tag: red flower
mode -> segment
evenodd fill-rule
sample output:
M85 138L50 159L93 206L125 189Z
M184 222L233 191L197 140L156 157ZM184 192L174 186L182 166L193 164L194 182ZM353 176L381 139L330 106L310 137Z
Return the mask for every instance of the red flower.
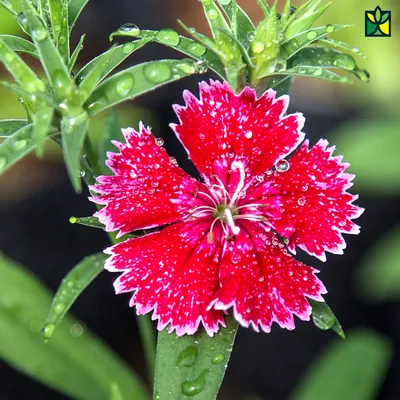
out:
M120 153L109 153L107 164L115 175L99 177L97 185L91 188L100 194L91 200L106 207L95 214L110 232L118 230L120 236L135 230L169 225L159 231L140 238L131 238L106 250L111 255L106 264L105 269L122 273L115 283L116 293L134 292L129 305L136 306L138 315L153 311L153 319L158 319L158 330L170 325L170 332L175 330L177 335L193 334L202 322L209 336L218 331L218 324L224 325L224 314L232 307L234 317L244 326L269 332L273 321L288 329L294 329L294 315L309 321L311 309L306 297L320 301L326 289L315 275L316 270L295 260L288 251L294 252L296 246L325 261L325 251L341 254L345 246L341 233L358 233L360 228L351 221L364 211L351 203L357 198L346 192L354 176L343 172L349 165L341 162L342 157L332 157L333 148L328 148L327 140L321 140L310 150L306 141L288 160L284 159L304 140L303 125L305 120L301 114L285 115L289 100L288 95L275 99L275 91L269 90L257 100L254 89L246 88L237 96L226 83L200 83L200 101L187 90L184 94L186 107L174 106L181 124L172 126L206 183L197 182L178 167L175 159L168 156L162 145L162 140L154 138L149 129L141 125L139 132L129 128L123 131L127 144L114 142Z

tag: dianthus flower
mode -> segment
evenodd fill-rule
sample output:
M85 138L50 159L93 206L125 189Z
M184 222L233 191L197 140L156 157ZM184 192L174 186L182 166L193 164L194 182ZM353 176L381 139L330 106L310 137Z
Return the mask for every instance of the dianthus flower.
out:
M258 99L253 89L247 87L238 95L227 84L212 81L200 83L200 101L188 91L184 92L185 106L174 107L181 124L171 125L205 182L200 182L186 174L166 152L160 140L141 124L138 132L130 128L122 130L127 143L113 142L120 152L108 154L107 165L115 175L97 177L98 184L91 189L98 193L91 200L105 206L95 214L108 231L119 231L119 237L135 230L162 227L159 231L137 238L130 238L105 250L110 255L104 268L122 273L115 283L116 293L133 292L130 302L140 315L153 311L153 319L158 319L158 330L167 326L178 335L193 334L201 323L210 336L217 332L220 324L224 326L224 315L232 309L233 316L241 325L269 332L274 321L284 328L294 329L294 315L303 320L309 320L312 308L306 298L322 301L327 290L315 274L316 270L291 257L297 246L322 260L326 260L325 251L341 255L345 246L342 233L357 234L360 228L351 221L364 211L351 203L358 197L346 192L354 176L343 172L349 166L339 157L332 157L333 149L326 140L320 140L312 149L304 139L302 113L285 115L289 101L288 95L276 98L274 90L269 90ZM298 147L289 159L284 159Z

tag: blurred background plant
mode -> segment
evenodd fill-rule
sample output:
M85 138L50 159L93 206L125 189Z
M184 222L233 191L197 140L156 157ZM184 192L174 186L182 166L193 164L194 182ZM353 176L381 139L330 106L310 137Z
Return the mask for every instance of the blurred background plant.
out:
M309 79L297 79L293 84L291 110L304 112L307 118L306 132L314 143L319 137L327 137L351 165L351 172L357 174L353 191L361 196L359 204L367 209L359 222L362 227L361 236L348 238L348 248L343 257L331 256L326 264L311 261L319 269L329 291L327 298L343 325L347 338L344 342L301 322L293 333L276 329L269 335L260 335L241 329L220 398L239 400L248 395L271 399L393 399L400 398L400 386L397 379L400 368L398 353L400 346L400 267L398 215L400 184L400 119L398 115L400 78L397 72L399 61L399 3L387 0L379 3L382 10L392 10L392 38L364 38L364 12L378 6L374 1L335 0L319 24L354 24L353 28L334 33L333 38L356 44L367 57L372 80L368 85L357 83L347 86ZM8 363L31 378L24 377L3 363L1 397L7 399L49 398L120 399L127 392L132 399L144 395L146 374L133 312L126 307L127 299L113 296L110 275L101 275L78 300L72 310L84 323L67 318L48 343L43 344L40 330L52 299L46 289L8 258L3 257L0 262L2 288L0 298L0 355ZM54 291L68 270L87 254L99 251L108 243L101 230L95 232L68 223L70 215L89 215L94 211L84 198L77 198L70 187L59 147L46 145L42 161L38 162L33 153L0 177L0 247L8 256L24 265ZM165 5L161 0L120 1L111 13L103 13L109 2L98 0L91 2L75 28L72 43L77 44L82 34L87 33L81 60L87 61L109 48L108 35L124 22L134 22L143 29L159 30L168 26L184 34L174 19L178 18L206 34L208 29L198 17L202 5L194 1L174 0ZM121 126L137 126L139 119L152 126L155 133L163 137L168 151L176 157L183 168L193 173L193 169L171 132L165 128L174 118L170 105L180 103L183 88L196 90L197 78L177 83L117 108ZM0 118L25 118L25 112L13 92L0 88ZM137 52L123 65L128 66L155 58L176 57L176 53L154 43ZM17 24L0 8L0 34L21 33ZM107 116L97 115L88 132L95 143L100 141ZM263 18L253 0L238 1L255 20ZM36 61L30 64L36 73L44 74ZM106 342L127 364L119 360L102 342ZM140 373L138 379L131 374L128 365ZM84 368L84 360L94 360L90 368ZM54 390L35 384L32 377ZM117 374L124 377L119 385L115 382ZM94 339L89 328L103 340ZM368 66L362 59L360 69Z

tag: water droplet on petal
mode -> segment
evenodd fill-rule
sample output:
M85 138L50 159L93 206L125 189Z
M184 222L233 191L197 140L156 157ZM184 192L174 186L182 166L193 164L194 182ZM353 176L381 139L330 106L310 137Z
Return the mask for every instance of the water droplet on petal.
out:
M169 162L170 160L170 163L177 166L178 164L178 163L175 157L170 157Z
M262 182L264 179L264 175L262 174L258 175L257 174L256 179L260 182Z
M231 261L235 264L236 264L240 262L241 261L241 257L240 254L234 254L233 256L232 254Z
M250 131L247 131L244 136L248 139L250 139L253 135L254 134Z
M156 138L155 141L158 147L159 146L163 146L164 142L164 139L162 138Z
M306 198L304 197L302 197L298 199L298 205L300 206L304 206L306 203Z
M275 165L276 170L279 172L285 172L289 170L290 166L289 162L287 160L283 159L280 159Z

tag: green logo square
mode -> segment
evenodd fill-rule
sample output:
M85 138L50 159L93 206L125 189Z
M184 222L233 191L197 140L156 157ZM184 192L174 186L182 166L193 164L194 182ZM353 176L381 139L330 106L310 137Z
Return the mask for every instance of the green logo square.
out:
M384 11L378 6L372 11L365 11L365 37L391 37L391 11Z

